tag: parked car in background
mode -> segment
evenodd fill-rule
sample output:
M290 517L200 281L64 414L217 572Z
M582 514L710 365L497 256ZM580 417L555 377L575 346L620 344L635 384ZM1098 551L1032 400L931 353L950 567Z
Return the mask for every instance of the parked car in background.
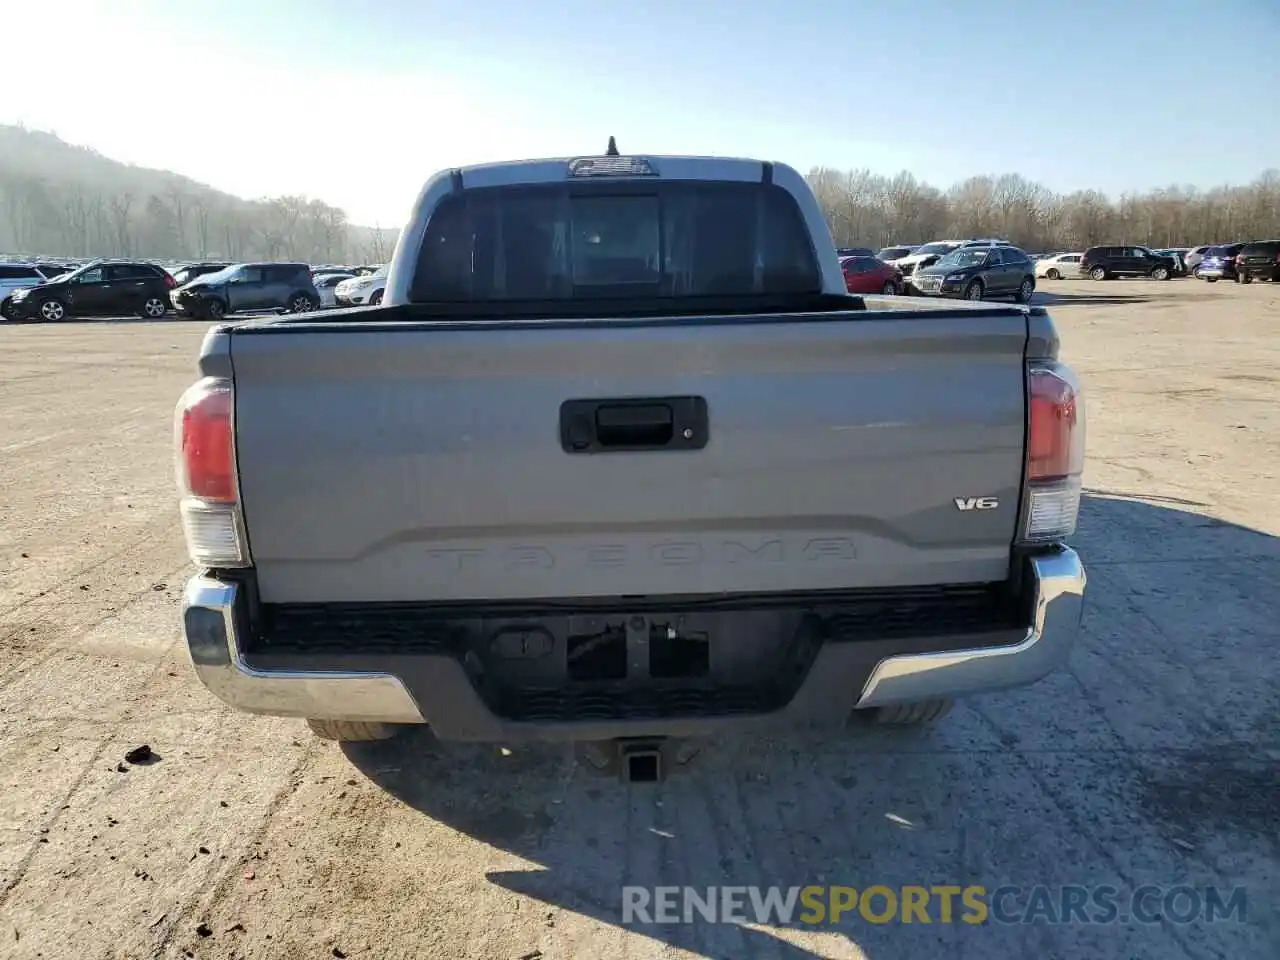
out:
M1020 303L1029 303L1035 288L1034 266L1026 253L1011 245L961 247L941 257L932 265L917 269L913 285L923 295L977 300L1008 296Z
M1035 260L1035 277L1053 280L1078 276L1079 272L1079 264L1084 254L1077 252L1070 252L1051 255Z
M1241 282L1248 283L1254 280L1280 281L1280 240L1269 240L1246 243L1236 255L1235 262L1237 274Z
M901 271L893 264L884 262L873 256L849 256L841 259L840 264L848 292L854 294L875 294L898 295L903 291L903 279Z
M335 295L335 289L339 283L354 278L352 273L324 273L313 276L313 281L320 298L320 307L332 307L337 306Z
M1159 256L1169 257L1174 263L1174 276L1184 276L1187 272L1184 258L1186 250L1174 248L1153 251Z
M49 278L32 264L20 263L0 263L0 296L5 296L17 289L34 286L44 283Z
M1098 281L1123 277L1149 277L1156 280L1165 280L1175 275L1176 263L1172 258L1159 255L1148 248L1134 245L1092 246L1084 252L1079 267L1079 273Z
M912 278L915 272L925 266L930 266L934 264L942 257L957 249L961 246L961 241L933 241L915 248L913 252L895 261L895 265L901 269L906 287L912 288Z
M312 281L309 265L299 263L272 263L240 264L200 277L173 291L172 303L179 312L215 322L226 314L247 311L279 311L293 313L305 313L316 309L320 304L320 296Z
M75 316L110 316L137 315L153 319L162 318L169 308L169 293L175 281L164 269L148 262L125 260L99 260L34 287L17 290L11 294L9 311L13 319L59 321Z
M1211 245L1201 245L1189 249L1183 258L1184 268L1193 276L1198 276L1197 269Z
M41 262L37 262L32 265L47 279L52 279L70 272L78 268L79 265L75 264Z
M376 306L381 304L384 294L389 267L384 266L377 269L375 273L363 276L359 275L339 283L335 288L335 298L337 306Z
M1235 259L1246 244L1238 243L1211 246L1205 252L1204 258L1197 267L1197 277L1211 283L1223 279L1230 279L1234 280L1238 278Z
M229 262L199 262L186 264L175 269L172 273L176 286L182 286L200 277L221 271L233 265Z
M883 262L894 262L912 254L915 248L907 245L894 245L882 249L874 255Z
M47 278L34 265L22 263L0 263L0 319L10 319L10 296L14 291L43 284Z
M850 257L874 257L876 252L871 249L863 247L842 247L837 249L837 256L841 258Z

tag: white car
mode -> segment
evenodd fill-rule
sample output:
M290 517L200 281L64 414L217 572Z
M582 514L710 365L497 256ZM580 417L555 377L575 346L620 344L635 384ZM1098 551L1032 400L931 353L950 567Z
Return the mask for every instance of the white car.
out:
M334 289L334 295L337 306L351 306L368 305L375 306L381 303L384 293L387 279L388 267L382 266L373 275L352 277L337 284Z
M336 288L340 284L354 277L352 273L322 273L314 276L313 281L320 298L320 305L323 309L337 306L336 297Z
M908 288L912 287L912 278L916 269L922 265L926 266L931 265L941 258L962 246L962 241L934 241L918 247L908 255L892 261L902 272L905 284Z
M1083 254L1079 252L1071 252L1058 254L1038 260L1035 265L1035 277L1055 280L1067 277L1078 277L1080 273L1079 267Z

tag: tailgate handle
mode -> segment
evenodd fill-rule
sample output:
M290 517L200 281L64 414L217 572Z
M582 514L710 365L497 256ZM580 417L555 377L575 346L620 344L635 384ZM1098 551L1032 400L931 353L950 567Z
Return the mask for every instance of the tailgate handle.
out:
M564 401L561 407L560 427L561 445L568 453L594 453L620 451L672 450L700 449L706 445L708 434L707 404L703 397L665 397L661 398L590 399Z
M608 447L631 446L664 447L671 441L673 434L673 413L670 406L663 404L648 404L644 405L603 405L596 410L596 437L601 446Z

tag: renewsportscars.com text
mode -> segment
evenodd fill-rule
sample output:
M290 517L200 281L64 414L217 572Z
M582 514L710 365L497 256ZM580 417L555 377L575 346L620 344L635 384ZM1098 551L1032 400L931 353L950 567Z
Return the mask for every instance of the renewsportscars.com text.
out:
M1244 887L1231 888L1146 885L1130 891L1107 885L1026 886L940 885L868 886L864 888L813 885L785 887L732 886L699 887L623 887L623 924L734 923L832 925L852 921L872 923L1065 924L1244 922L1248 900Z

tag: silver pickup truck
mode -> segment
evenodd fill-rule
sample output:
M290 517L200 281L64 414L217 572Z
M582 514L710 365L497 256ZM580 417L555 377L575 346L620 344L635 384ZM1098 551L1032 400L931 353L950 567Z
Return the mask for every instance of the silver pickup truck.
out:
M1031 683L1063 662L1078 632L1086 574L1065 540L1076 526L1084 443L1084 403L1048 314L1040 308L849 297L827 226L806 181L788 166L743 159L611 155L450 169L427 182L398 241L382 306L268 318L210 329L199 356L200 379L181 397L176 418L181 513L191 557L201 569L185 590L184 630L198 677L219 698L245 711L307 718L320 736L343 740L385 738L406 724L429 724L442 740L573 740L593 765L641 780L663 776L676 744L771 728L838 731L854 714L892 724L934 720L956 696Z

